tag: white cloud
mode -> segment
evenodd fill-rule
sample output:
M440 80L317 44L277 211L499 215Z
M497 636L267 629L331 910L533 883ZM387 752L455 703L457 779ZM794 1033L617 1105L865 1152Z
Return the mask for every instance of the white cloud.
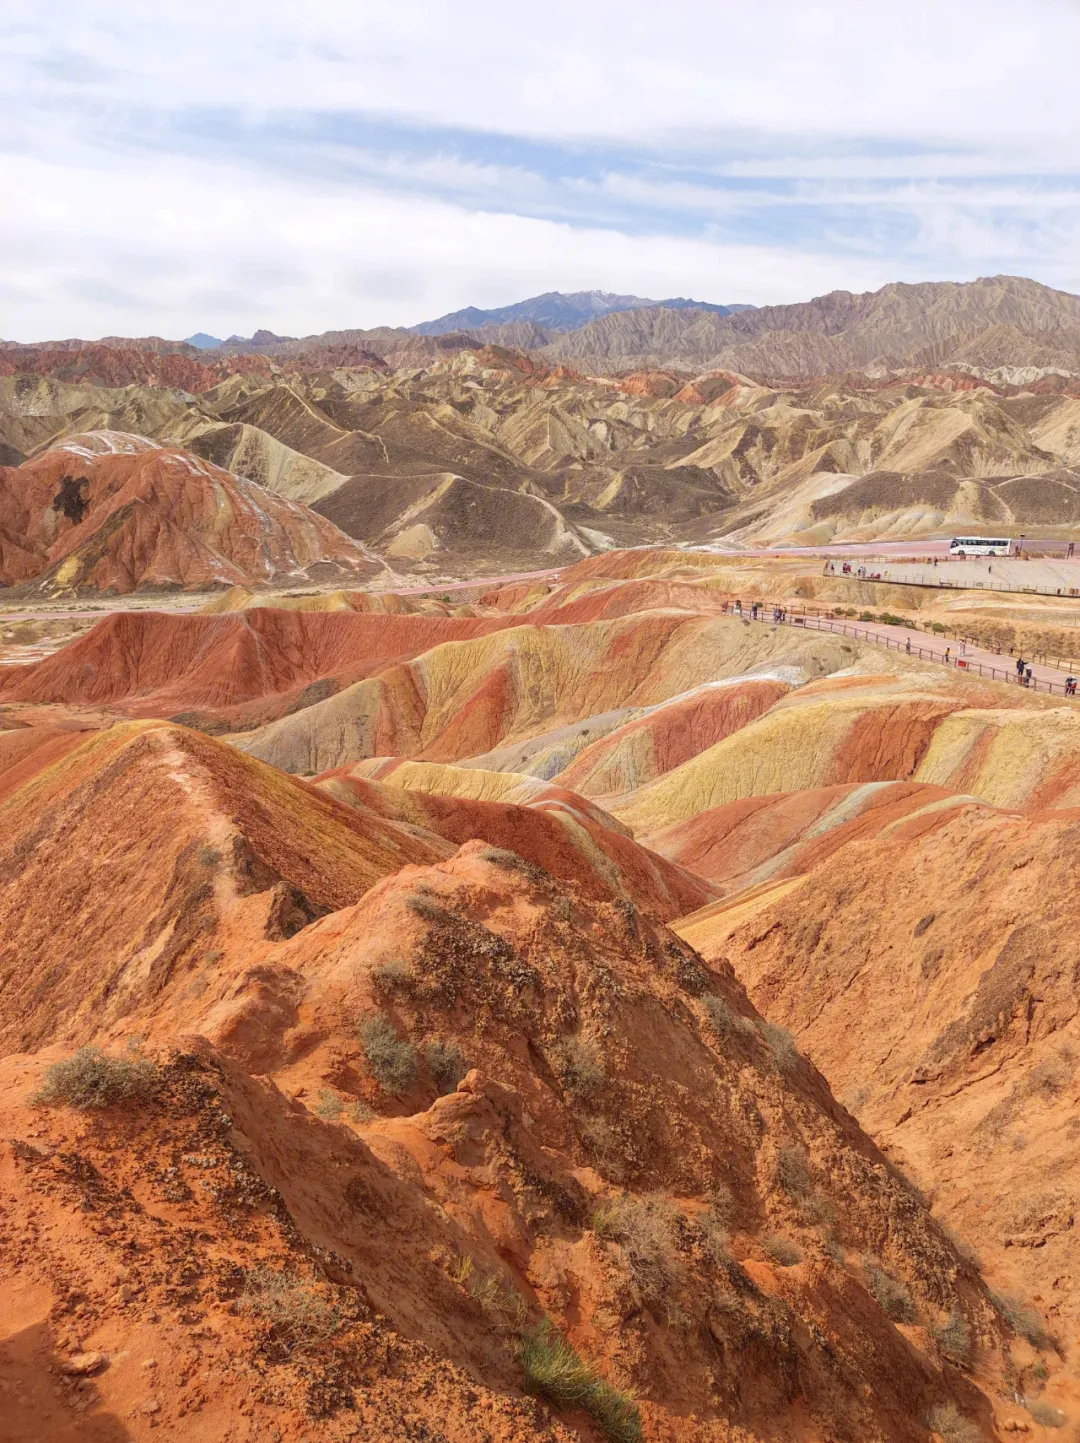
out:
M1073 83L1080 19L1077 0L983 0L977 10L925 0L887 7L856 0L760 0L751 8L687 0L674 11L651 0L547 0L542 11L494 0L323 0L315 17L292 0L7 0L0 31L7 58L0 112L0 181L8 198L0 244L7 285L0 334L26 339L55 335L246 330L258 324L298 334L333 327L414 322L466 304L497 305L542 290L593 287L715 300L792 301L833 288L870 289L891 279L965 278L1006 268L1080 290L1076 189L1080 187L1080 88ZM379 139L352 140L350 128L366 116L390 123ZM428 140L401 132L408 124L432 127Z
M94 171L85 166L44 166L31 158L0 157L0 186L27 199L7 221L0 258L8 283L4 328L9 339L101 334L117 328L101 324L106 287L121 285L128 294L117 320L121 334L187 334L197 320L214 332L265 325L281 333L302 334L329 328L408 324L464 304L488 305L547 289L607 288L645 293L778 299L845 286L872 289L890 279L891 269L876 260L856 263L786 248L728 245L664 236L635 236L507 214L478 211L373 190L329 193L265 175L172 159L129 164L120 172ZM134 304L141 324L132 331Z

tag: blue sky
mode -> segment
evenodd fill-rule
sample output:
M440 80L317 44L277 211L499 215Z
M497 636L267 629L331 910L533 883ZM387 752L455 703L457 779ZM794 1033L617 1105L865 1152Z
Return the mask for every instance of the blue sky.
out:
M1008 271L1080 292L1080 91L1072 75L1080 41L1078 0L1038 0L1028 7L983 0L977 10L912 0L901 7L763 0L748 9L685 0L676 8L630 0L520 7L483 0L320 3L88 0L7 0L0 19L5 75L0 117L4 205L0 222L0 335L8 338L249 332L260 324L291 335L350 326L414 323L465 305L496 306L545 290L594 288L762 304L796 301L833 289L870 290L891 280L965 279Z

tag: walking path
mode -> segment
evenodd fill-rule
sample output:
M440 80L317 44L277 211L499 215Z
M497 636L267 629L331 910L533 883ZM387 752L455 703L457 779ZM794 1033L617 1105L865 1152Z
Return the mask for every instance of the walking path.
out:
M827 575L849 580L866 580L940 588L998 591L1068 597L1080 597L1080 559L1020 559L1016 558L970 559L941 558L938 565L925 561L865 557L851 560L852 572L845 576L842 570L842 561L833 561ZM856 575L861 568L868 574Z
M852 623L804 612L799 613L787 608L783 623L808 630L826 631L859 639L924 660L928 660L997 681L1020 686L1015 658L970 644L940 641L904 627L882 623ZM1031 663L1032 679L1029 690L1065 696L1065 685L1068 672L1045 663ZM773 624L772 601L761 606L758 623ZM751 620L750 604L743 603L743 619ZM774 603L783 607L785 602Z

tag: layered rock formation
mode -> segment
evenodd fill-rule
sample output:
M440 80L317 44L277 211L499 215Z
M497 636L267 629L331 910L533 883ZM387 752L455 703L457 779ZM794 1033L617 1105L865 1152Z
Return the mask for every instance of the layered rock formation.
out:
M201 589L252 583L284 583L342 578L360 582L387 570L371 552L301 505L288 501L187 453L120 432L98 431L69 438L33 461L0 471L0 584L40 593L131 592L149 588Z
M592 557L556 576L497 585L470 604L344 589L252 607L239 587L198 615L114 614L40 661L0 669L0 1226L0 1383L12 1438L325 1439L667 1443L905 1443L1058 1435L1075 1411L1080 1288L1074 1265L1075 968L1069 935L1080 745L1075 705L836 635L747 620L724 609L749 574L729 558L637 550ZM774 568L777 586L801 585L793 563Z

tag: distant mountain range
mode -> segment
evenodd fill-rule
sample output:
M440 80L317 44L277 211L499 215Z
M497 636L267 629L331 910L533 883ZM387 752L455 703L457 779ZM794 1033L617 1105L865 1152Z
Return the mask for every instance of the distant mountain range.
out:
M184 340L106 338L99 342L68 340L27 344L0 341L0 375L26 371L68 377L92 373L106 377L134 367L131 380L184 386L170 357L180 355L198 364L188 389L201 390L211 383L209 367L271 369L280 366L293 372L424 367L465 350L494 346L531 354L531 364L566 365L585 373L600 374L666 368L694 375L721 368L771 380L861 372L875 378L906 369L960 369L1008 384L1024 384L1051 370L1080 376L1080 298L1021 277L999 276L968 282L894 283L864 294L836 291L801 303L762 307L700 303L678 297L657 303L638 297L594 291L563 295L553 292L495 310L467 309L418 326L336 330L296 339L263 329L210 346L218 338L201 333ZM116 363L117 351L163 360Z
M564 294L555 290L514 304L487 310L469 307L409 328L415 333L432 337L459 331L471 331L492 325L526 322L553 332L573 331L598 317L613 313L659 307L674 310L695 309L726 315L755 308L744 304L722 305L680 297L661 300L592 290Z

